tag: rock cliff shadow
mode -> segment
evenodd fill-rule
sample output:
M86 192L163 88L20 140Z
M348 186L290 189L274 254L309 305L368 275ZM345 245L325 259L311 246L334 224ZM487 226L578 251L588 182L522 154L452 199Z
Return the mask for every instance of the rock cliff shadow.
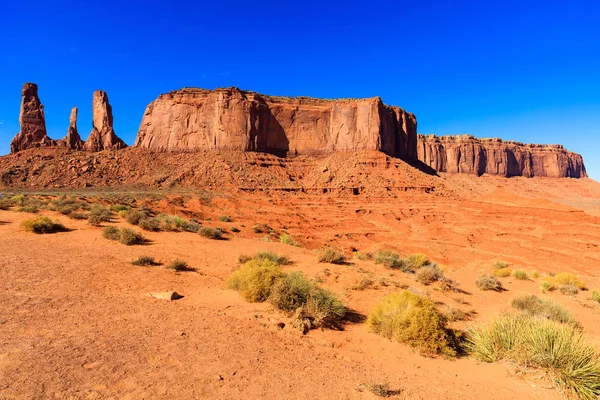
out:
M274 155L278 157L285 157L289 155L289 139L288 139L284 129L277 119L273 115L269 109L268 121L265 129L260 132L257 141L256 151L262 152Z
M438 171L432 168L421 161L419 160L405 160L408 164L424 173L428 175L435 176L439 176Z

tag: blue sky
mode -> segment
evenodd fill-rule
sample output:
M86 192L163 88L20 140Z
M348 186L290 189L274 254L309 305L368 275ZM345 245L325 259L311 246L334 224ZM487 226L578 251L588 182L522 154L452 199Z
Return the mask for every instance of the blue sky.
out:
M91 104L93 90L106 90L113 107L115 130L129 145L133 143L145 107L161 93L187 86L210 88L232 86L274 95L301 95L332 98L381 96L386 103L397 105L417 115L420 133L452 134L469 133L479 137L494 137L536 143L561 143L571 150L582 154L591 177L600 178L600 2L547 0L411 1L133 1L34 1L2 0L0 20L0 154L8 154L10 140L19 131L18 120L21 84L30 81L37 83L46 114L48 133L53 139L65 136L71 107L80 107L79 132L85 139L91 129Z

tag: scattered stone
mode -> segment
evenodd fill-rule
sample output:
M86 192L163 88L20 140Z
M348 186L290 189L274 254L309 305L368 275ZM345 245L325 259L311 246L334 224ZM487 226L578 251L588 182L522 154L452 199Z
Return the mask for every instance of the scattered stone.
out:
M168 292L152 292L147 294L147 296L153 297L157 299L165 300L169 300L170 301L180 299L185 297L181 295L174 291L170 291Z

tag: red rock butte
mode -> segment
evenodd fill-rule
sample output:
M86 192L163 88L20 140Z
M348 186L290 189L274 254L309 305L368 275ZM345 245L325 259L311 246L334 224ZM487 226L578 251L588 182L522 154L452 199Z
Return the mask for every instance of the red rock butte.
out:
M478 139L469 135L449 136L417 135L417 121L415 115L395 106L385 105L380 98L326 100L306 97L287 97L269 96L232 87L212 90L186 88L161 95L146 107L135 142L134 147L155 152L193 152L217 150L270 153L279 157L312 156L325 156L340 152L379 151L425 169L432 169L439 172L472 174L478 176L485 174L508 177L519 176L529 177L580 178L587 176L582 157L565 149L560 145L537 145L494 139ZM122 149L128 146L114 133L112 111L106 92L96 91L93 97L93 129L87 140L81 141L76 127L77 109L72 112L67 136L61 140L54 140L47 137L43 108L37 93L37 85L27 82L23 87L20 121L21 130L11 143L11 153L38 147L65 147L70 150L93 152Z

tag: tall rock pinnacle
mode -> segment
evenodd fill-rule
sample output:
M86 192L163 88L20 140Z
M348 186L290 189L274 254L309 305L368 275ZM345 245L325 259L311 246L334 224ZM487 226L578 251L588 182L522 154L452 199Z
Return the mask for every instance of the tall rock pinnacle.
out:
M78 150L82 150L84 144L80 137L80 136L77 130L77 121L78 111L77 107L74 107L71 112L70 117L70 122L67 134L63 141L65 146L69 149Z
M11 153L15 153L19 151L34 147L48 146L55 143L47 135L43 105L42 105L38 96L38 86L33 83L24 83L22 90L22 99L19 120L21 128L20 132L14 137L11 143Z
M127 145L119 138L116 135L113 128L113 123L112 108L109 103L107 94L103 91L98 90L94 92L92 108L93 116L93 128L88 138L84 144L84 150L90 151L115 150L127 147Z

